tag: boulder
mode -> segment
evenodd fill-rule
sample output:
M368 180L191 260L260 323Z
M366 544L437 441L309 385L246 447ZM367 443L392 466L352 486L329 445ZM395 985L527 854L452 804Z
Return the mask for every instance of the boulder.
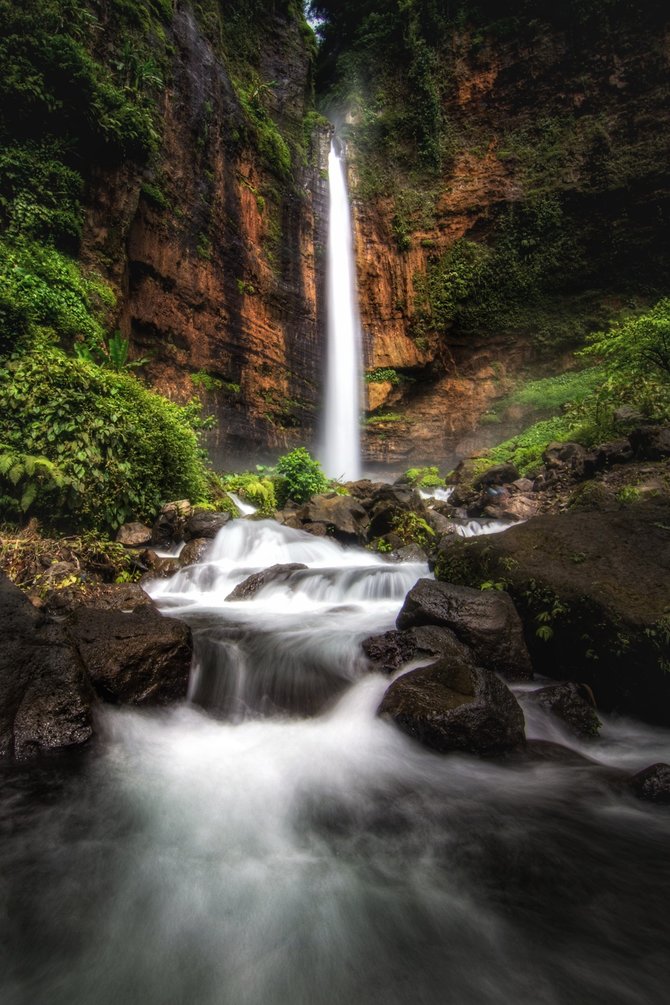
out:
M221 529L232 519L229 512L221 512L203 511L192 514L185 522L183 533L184 540L188 542L195 539L214 539Z
M473 483L473 488L478 489L512 483L519 478L519 472L513 464L509 463L503 463L489 468L476 478Z
M184 539L184 527L186 520L192 513L192 506L188 500L171 501L164 505L159 516L153 526L152 530L151 543L156 547L163 549L169 548Z
M521 621L509 596L501 590L479 590L444 582L422 579L410 590L395 623L400 630L422 625L437 625L451 629L459 640L471 649L477 664L511 679L526 679L533 676L528 652L524 641Z
M0 757L12 756L21 761L41 753L79 746L87 742L93 734L91 707L95 697L82 666L61 625L53 623L41 612L36 610L16 586L0 572L0 621L3 631L0 647Z
M428 514L426 507L417 490L411 486L403 485L381 485L367 502L366 507L369 517L369 523L368 536L370 540L383 536L392 531L397 520L404 513L413 512L425 520Z
M634 795L638 798L660 804L670 804L670 765L661 762L652 765L635 774L629 781L629 785Z
M323 528L323 532L320 536L331 536L344 543L365 543L367 539L367 531L369 524L369 517L361 502L352 496L340 495L336 493L330 493L323 495L318 495L295 511L291 525L303 529L309 529L313 534L317 527Z
M236 601L252 599L260 590L271 583L283 583L288 581L294 572L307 569L306 565L299 563L289 563L287 564L277 564L259 572L251 575L241 583L236 586L230 594L226 597L226 601Z
M138 705L163 704L186 697L192 654L191 629L182 621L162 616L153 606L141 606L131 613L110 609L80 608L74 612L66 627L69 638L76 649L98 695L107 702Z
M575 682L566 682L542 688L527 695L527 700L536 703L562 720L575 735L588 737L597 735L602 725L597 715L592 691L588 686Z
M505 499L500 507L501 515L502 519L513 520L526 520L537 515L539 511L540 503L537 498L519 494L515 494Z
M117 543L129 548L144 547L151 543L152 537L152 528L146 526L138 522L125 523L120 527L117 533L116 538Z
M633 451L629 439L620 439L601 444L594 449L585 466L585 473L590 476L595 472L607 470L617 464L628 463L633 460Z
M365 639L362 644L363 650L375 671L390 675L412 662L420 660L433 660L437 657L449 658L461 663L474 663L471 652L456 636L450 629L427 625L403 631L394 630Z
M503 581L523 621L525 638L534 665L544 676L588 684L600 709L614 710L670 727L670 559L670 505L666 499L648 499L609 511L578 511L540 516L487 539L442 539L435 569L437 578L470 586L486 581Z
M58 615L68 614L80 607L93 607L97 609L114 610L130 612L145 606L154 607L153 601L138 583L108 584L94 582L82 588L80 586L49 591L45 597L43 607L47 613Z
M629 435L629 441L635 457L640 460L661 460L670 456L670 428L661 426L642 426L633 430Z
M427 747L440 752L457 751L487 755L501 753L520 746L525 742L523 713L511 692L497 676L479 667L452 659L444 659L424 668L407 673L396 680L386 692L378 710L380 716L391 719L401 730Z
M210 539L204 538L193 538L185 544L178 557L179 565L182 567L194 564L202 560L204 553L211 543Z
M543 461L548 469L567 467L571 469L580 469L582 466L587 453L584 447L580 444L573 442L552 442L547 447L543 453Z

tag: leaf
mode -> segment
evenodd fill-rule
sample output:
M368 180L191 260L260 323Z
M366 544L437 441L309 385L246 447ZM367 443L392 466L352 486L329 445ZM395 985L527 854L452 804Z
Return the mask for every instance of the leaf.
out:
M36 483L30 482L27 486L22 496L20 503L20 508L22 512L26 512L35 500L38 491Z

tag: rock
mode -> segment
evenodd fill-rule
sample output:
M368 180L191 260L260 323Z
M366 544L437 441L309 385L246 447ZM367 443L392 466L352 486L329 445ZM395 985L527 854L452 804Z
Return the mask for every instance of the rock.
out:
M375 671L390 675L415 660L433 660L437 657L445 657L461 663L474 664L471 652L456 636L450 629L428 625L403 631L394 630L378 635L369 637L363 641L362 648Z
M68 635L74 645L98 695L107 702L138 705L164 704L186 697L192 654L191 629L182 621L162 616L153 606L141 606L132 613L84 608L75 611L67 626Z
M401 562L424 563L428 562L428 556L425 550L414 542L396 547L390 557L395 561ZM390 535L392 538L394 535Z
M370 520L367 513L360 501L352 496L346 496L335 493L316 496L296 511L293 518L298 522L292 525L305 529L309 528L313 534L316 526L323 527L323 535L331 536L344 543L365 543L367 539L367 532Z
M540 504L538 499L518 494L511 496L505 499L500 509L502 519L513 520L526 520L535 516L539 511Z
M427 667L404 674L388 688L378 709L379 716L391 719L404 732L426 746L440 752L457 751L480 754L502 753L523 744L525 740L523 713L511 692L498 677L484 669L450 659L444 659Z
M663 499L641 501L610 511L571 511L556 515L544 515L485 539L442 539L435 570L438 578L473 586L485 580L504 580L523 622L525 638L534 664L544 675L563 681L568 679L589 685L600 709L614 710L670 727L670 549L670 503Z
M180 542L184 537L184 528L186 520L192 513L192 508L189 500L180 500L167 503L163 507L160 514L152 528L151 543L158 548L167 549Z
M527 495L533 492L533 480L524 477L516 480L509 486L510 490L523 495Z
M620 439L602 444L596 447L593 452L592 461L589 459L585 468L586 473L590 475L595 471L608 470L616 464L629 463L633 458L633 451L629 439Z
M0 573L0 621L3 631L0 647L0 757L12 756L19 760L27 759L40 753L78 746L87 742L93 734L91 707L95 697L82 666L61 625L52 622L34 608L18 588Z
M149 549L140 556L149 570L143 577L140 582L143 583L150 582L157 578L168 578L177 573L181 567L180 559L176 557L159 557L153 550Z
M251 575L241 583L237 585L231 593L226 597L226 601L237 601L251 599L262 589L271 583L283 583L289 581L294 572L307 569L306 565L299 563L289 563L287 564L277 564L259 572Z
M583 446L577 443L571 442L553 442L548 445L543 454L543 460L547 468L550 469L566 466L573 469L580 468L582 464L587 452Z
M67 614L80 607L92 607L97 609L118 610L129 612L145 606L154 607L153 601L138 583L108 584L94 582L82 589L81 587L52 590L44 598L44 609L47 613L60 615Z
M542 688L527 695L527 700L536 703L559 718L578 736L596 736L602 725L595 711L595 704L592 691L588 686L574 682L563 683Z
M404 513L413 512L425 520L428 514L424 502L415 488L403 485L381 485L366 505L369 516L368 538L371 540L385 535L392 531L396 522Z
M636 797L660 804L670 804L670 765L660 762L644 769L633 776L629 781L629 785Z
M444 582L422 579L409 592L395 623L400 630L422 625L438 625L451 629L460 641L470 648L477 664L511 679L526 679L532 676L531 664L524 640L521 622L510 597L501 590L477 590Z
M627 405L623 405L616 409L613 414L613 420L616 425L626 426L632 423L639 423L642 419L642 415L638 410L631 406Z
M116 536L116 542L130 548L143 547L151 543L152 539L152 529L138 522L133 522L122 525L119 529Z
M473 483L473 488L478 489L511 483L519 478L519 472L513 464L507 463L492 466L476 478Z
M642 426L633 430L629 435L629 441L636 458L642 460L660 460L670 456L670 428L659 426Z
M203 511L201 512L196 512L187 519L184 526L183 537L187 542L196 539L211 539L215 538L220 530L232 519L228 512L219 512Z
M202 560L204 553L211 543L211 539L204 538L194 538L185 544L178 557L180 567L195 564Z

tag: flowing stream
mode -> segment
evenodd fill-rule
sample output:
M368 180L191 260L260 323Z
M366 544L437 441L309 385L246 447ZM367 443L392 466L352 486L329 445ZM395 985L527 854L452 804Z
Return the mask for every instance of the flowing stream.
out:
M399 564L265 521L236 521L223 528L202 562L153 587L162 609L191 623L198 649L189 703L165 712L107 708L101 713L102 741L87 756L2 768L0 868L0 1001L5 1005L539 1005L660 1005L667 1001L668 942L667 905L670 811L640 803L615 786L617 768L632 770L669 757L669 733L623 720L606 719L602 738L591 743L573 741L535 707L528 714L529 733L566 743L592 760L484 759L437 755L423 749L374 714L388 682L363 665L359 643L366 635L391 628L408 587L428 570L420 564ZM224 599L250 574L276 563L303 563L244 602Z
M355 481L361 474L360 423L360 389L362 377L360 326L356 288L351 212L347 188L345 159L338 150L337 140L333 138L328 159L329 193L329 220L327 270L327 358L323 429L323 444L320 452L323 469L329 477Z

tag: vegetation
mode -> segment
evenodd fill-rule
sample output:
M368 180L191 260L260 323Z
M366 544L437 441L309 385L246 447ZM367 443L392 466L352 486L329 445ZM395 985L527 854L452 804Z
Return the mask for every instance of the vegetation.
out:
M437 467L432 466L430 467L410 468L404 474L404 480L417 487L430 488L444 487L445 483L443 478L441 478Z
M283 506L290 499L299 503L308 501L313 495L326 491L329 487L329 483L318 461L312 458L306 448L300 447L279 458L275 467L276 474L280 476L280 480L276 484L276 489L279 505Z
M7 361L0 370L0 499L4 512L15 515L34 514L53 526L113 530L130 518L150 520L168 498L185 497L199 501L206 493L205 469L196 434L198 403L182 409L147 389L133 376L113 371L86 360L69 358L63 351L43 341L21 357Z
M259 517L273 517L278 507L276 498L274 482L271 476L257 472L242 472L244 473L226 474L219 476L219 483L224 490L235 493L244 501L256 507Z
M391 368L376 368L365 373L365 381L368 383L383 383L387 382L393 385L397 385L402 381L396 370Z

